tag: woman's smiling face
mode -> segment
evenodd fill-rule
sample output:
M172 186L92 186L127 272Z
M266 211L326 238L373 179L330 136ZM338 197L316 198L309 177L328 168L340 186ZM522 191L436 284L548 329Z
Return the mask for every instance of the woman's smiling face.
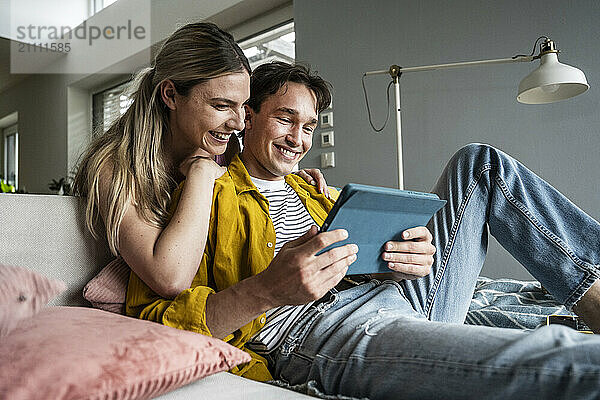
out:
M210 79L191 88L187 96L182 96L174 92L172 97L173 101L166 104L170 109L169 118L171 137L170 151L174 162L178 163L191 156L195 155L212 156L224 153L231 134L244 128L244 102L248 99L250 79L247 72L226 74L222 76Z

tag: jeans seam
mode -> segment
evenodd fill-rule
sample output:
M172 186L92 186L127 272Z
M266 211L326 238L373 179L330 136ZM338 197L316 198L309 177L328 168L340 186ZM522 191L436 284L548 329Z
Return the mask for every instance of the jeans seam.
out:
M571 248L566 245L562 240L536 219L522 203L513 197L502 177L496 176L496 180L500 188L502 193L509 203L514 207L541 233L577 266L585 272L585 277L567 298L565 301L565 306L570 309L583 293L582 289L590 280L594 281L599 277L594 270L595 266L586 262L578 257Z
M575 289L571 295L567 298L565 302L565 306L569 311L573 311L573 308L581 298L592 285L598 278L596 275L586 270L587 275ZM587 286L587 288L585 289L582 288Z
M467 206L484 172L489 171L493 166L489 163L485 163L480 169L476 175L476 179L472 180L467 189L457 213L457 218L452 227L447 244L444 250L439 270L436 275L426 303L425 314L429 320L431 317L431 311L433 308L433 303L447 266L447 263L455 243L456 234L462 221Z
M547 228L539 223L523 205L510 193L504 180L500 177L496 175L495 179L503 195L512 206L516 209L536 227L536 229L546 237L568 257L570 258L575 265L582 269L586 276L573 292L569 295L565 301L565 305L569 310L584 293L582 288L595 281L599 276L595 270L597 267L582 260L555 235ZM434 300L440 284L445 272L450 255L454 246L456 235L463 218L466 207L484 173L494 169L498 169L498 167L486 162L476 174L476 179L469 184L467 191L460 206L455 223L454 223L440 264L440 268L435 278L429 295L427 301L425 313L428 319L430 318Z
M514 198L508 189L506 184L501 177L497 176L496 179L504 196L510 204L518 210L543 234L558 247L566 255L571 258L573 262L587 271L588 267L586 262L577 257L573 250L566 246L562 240L543 225L537 221L537 220L521 202Z
M353 360L364 362L392 362L396 361L411 364L419 364L432 366L432 360L418 357L404 357L382 356L378 357L366 356L362 356L354 354L348 357L340 358L330 357L323 354L316 354L315 357L324 360L329 363L339 365L343 365L347 364ZM495 373L503 373L502 370L512 375L515 372L513 367L508 365L488 365L469 362L442 360L435 360L432 367L457 368L462 367L463 370L476 371L484 371L495 370ZM526 365L517 369L530 373L532 372L540 375L553 376L565 376L565 373L561 371L557 372L550 368L538 367L531 365ZM571 373L567 376L577 376L581 378L592 377L598 378L599 374L597 371L587 371L574 374Z
M311 363L315 362L314 361L314 358L310 356L305 354L298 351L293 351L290 355L291 357L295 357Z

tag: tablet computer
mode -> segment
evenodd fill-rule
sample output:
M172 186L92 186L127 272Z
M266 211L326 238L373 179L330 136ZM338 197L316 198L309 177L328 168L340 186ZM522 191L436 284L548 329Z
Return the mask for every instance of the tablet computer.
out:
M342 190L338 199L329 213L321 228L321 232L342 228L347 230L349 235L347 239L325 248L319 254L335 247L349 243L356 243L359 248L356 261L349 266L347 275L392 272L381 258L384 244L388 241L403 241L401 234L407 229L419 226L425 226L436 212L440 210L447 202L434 194L356 184L348 184Z

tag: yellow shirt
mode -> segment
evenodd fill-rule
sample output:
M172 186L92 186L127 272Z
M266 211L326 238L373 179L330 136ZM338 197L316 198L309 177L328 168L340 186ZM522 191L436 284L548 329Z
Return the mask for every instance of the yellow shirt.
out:
M127 293L126 310L127 315L158 322L173 327L212 336L206 324L206 305L207 297L240 281L263 271L273 259L276 238L274 227L269 215L269 205L267 199L257 190L240 158L236 155L224 175L215 182L206 248L199 268L190 288L183 291L174 299L165 299L156 294L136 275L131 272ZM249 353L253 358L251 362L232 368L231 373L253 379L263 381L272 379L265 359L245 347L246 343L265 325L264 313L222 340ZM328 198L317 192L316 188L295 175L287 175L284 180L293 188L312 217L319 225L323 223L333 204ZM173 195L174 210L180 195L182 184ZM331 190L332 197L338 197L338 192Z

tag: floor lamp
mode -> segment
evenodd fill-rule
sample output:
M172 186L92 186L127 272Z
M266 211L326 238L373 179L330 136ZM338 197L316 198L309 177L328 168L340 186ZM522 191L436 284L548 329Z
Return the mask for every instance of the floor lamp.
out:
M524 78L519 85L517 99L520 103L531 104L542 104L555 102L576 96L586 91L589 85L583 72L576 68L559 62L555 43L547 37L543 36L536 40L533 51L530 55L519 55L509 58L484 60L411 67L401 67L397 65L391 65L388 70L368 71L363 76L363 89L364 87L364 78L373 75L390 74L394 86L395 98L398 169L398 189L404 189L403 176L400 97L399 77L404 73L474 66L523 62L531 62L540 58L540 66ZM541 40L539 54L534 56L537 45Z

